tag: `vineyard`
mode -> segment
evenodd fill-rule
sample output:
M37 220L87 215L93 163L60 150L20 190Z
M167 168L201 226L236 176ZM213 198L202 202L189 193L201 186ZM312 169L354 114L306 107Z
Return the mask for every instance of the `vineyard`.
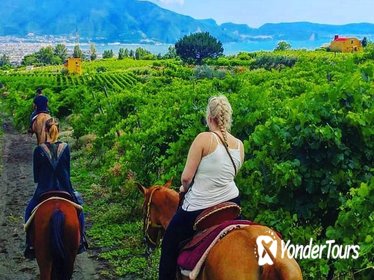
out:
M36 88L41 87L48 98L51 113L60 119L62 126L62 139L70 143L73 151L72 166L73 185L84 194L89 223L88 235L92 246L100 252L99 257L108 263L108 270L100 273L109 279L157 279L159 249L149 256L142 241L142 196L135 186L139 183L145 186L164 183L172 177L174 189L179 188L181 175L190 145L195 136L206 129L202 122L208 97L225 93L234 109L232 133L244 141L246 158L236 180L241 193L244 217L274 228L294 244L308 244L311 238L320 245L327 240L335 240L336 244L356 244L360 246L359 259L336 258L298 259L305 279L325 279L334 275L335 279L373 279L374 231L374 125L374 47L370 44L362 54L337 54L320 51L293 51L246 53L207 61L203 66L184 65L181 61L173 59L165 60L102 60L83 63L83 74L79 76L62 74L62 67L43 67L27 70L20 68L0 72L0 85L1 101L17 127L22 131L26 129Z

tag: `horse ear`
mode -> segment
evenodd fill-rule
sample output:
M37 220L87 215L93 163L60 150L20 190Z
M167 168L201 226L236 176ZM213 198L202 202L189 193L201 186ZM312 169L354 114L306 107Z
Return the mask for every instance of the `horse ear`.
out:
M171 187L173 178L169 179L165 184L164 187L169 188Z
M138 183L136 184L138 188L143 195L145 195L145 194L147 190L146 188L141 185L141 184Z

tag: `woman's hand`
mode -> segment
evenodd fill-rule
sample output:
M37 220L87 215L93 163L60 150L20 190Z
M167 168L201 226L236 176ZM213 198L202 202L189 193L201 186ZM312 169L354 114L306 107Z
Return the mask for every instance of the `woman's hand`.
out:
M186 190L182 184L179 189L179 191L180 193L185 192L186 192Z

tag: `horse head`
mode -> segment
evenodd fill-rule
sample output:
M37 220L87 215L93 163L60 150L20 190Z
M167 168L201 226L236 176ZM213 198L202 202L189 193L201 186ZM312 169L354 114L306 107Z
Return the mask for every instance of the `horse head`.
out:
M138 185L138 188L144 196L143 211L143 228L144 238L146 243L149 247L154 248L158 245L160 240L162 237L167 226L175 212L176 211L179 199L178 193L171 189L172 180L170 180L163 185L155 185L148 188L143 187L142 185Z

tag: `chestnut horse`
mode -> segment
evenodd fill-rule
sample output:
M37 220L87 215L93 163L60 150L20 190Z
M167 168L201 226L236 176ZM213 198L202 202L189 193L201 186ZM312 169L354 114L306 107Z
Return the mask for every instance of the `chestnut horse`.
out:
M36 118L33 122L32 126L32 130L36 135L37 139L37 143L38 145L43 143L46 142L46 137L45 124L48 119L52 117L49 114L45 113L39 113Z
M262 279L273 280L277 279L286 280L298 280L302 279L302 274L299 266L293 258L288 258L287 254L281 258L281 246L277 246L276 257L271 253L270 244L262 243L266 252L271 259L273 263L272 265L266 264L262 266L258 265L257 246L256 241L258 237L262 235L269 236L269 232L277 242L277 244L281 244L281 240L273 230L265 226L259 225L252 225L232 231L217 243L209 252L197 279L204 280L208 279L223 280L237 279L244 280L257 280ZM168 181L164 186L153 186L149 188L138 186L145 198L143 206L144 220L144 231L147 242L154 246L158 244L159 239L168 225L178 207L179 197L178 193L170 188L172 181ZM180 276L183 279L189 279L188 277Z
M80 240L80 225L77 213L77 208L70 202L64 199L56 198L50 198L37 208L30 230L30 235L33 241L36 259L39 267L41 280L52 280L50 279L66 280L71 279L75 260L79 248Z

